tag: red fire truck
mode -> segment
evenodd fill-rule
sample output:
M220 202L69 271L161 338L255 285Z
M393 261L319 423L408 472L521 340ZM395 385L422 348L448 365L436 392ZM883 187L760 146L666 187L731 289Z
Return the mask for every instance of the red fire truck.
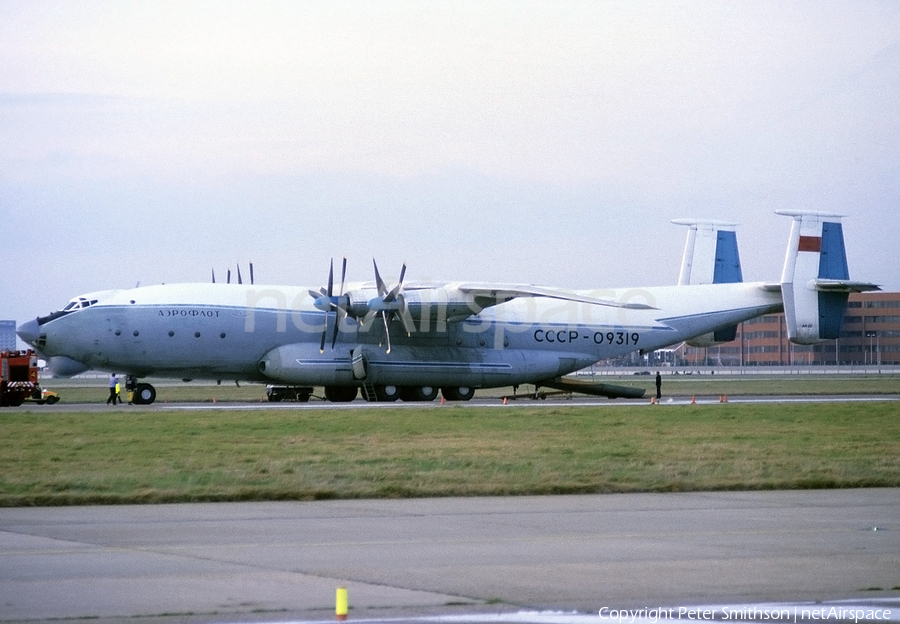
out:
M23 351L0 351L0 406L19 406L29 397L40 391L38 376L38 358L31 349Z

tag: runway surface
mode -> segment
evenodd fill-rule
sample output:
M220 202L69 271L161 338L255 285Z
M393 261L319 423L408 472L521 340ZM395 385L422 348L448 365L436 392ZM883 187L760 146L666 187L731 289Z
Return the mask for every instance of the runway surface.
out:
M336 589L344 586L349 591L350 620L411 621L599 622L600 609L679 607L685 605L729 605L846 600L891 607L900 615L900 603L883 601L900 596L900 488L808 491L641 494L541 497L202 504L142 506L0 509L0 621L65 621L88 618L101 622L218 622L333 621Z
M609 399L577 395L570 398L556 397L545 400L521 398L504 403L502 399L494 398L474 399L467 402L443 403L439 400L428 402L380 402L372 403L359 399L349 403L337 403L315 400L306 403L292 402L253 402L237 401L175 402L169 403L158 401L150 405L123 405L111 406L99 401L95 403L68 403L62 401L53 405L26 404L13 410L29 410L37 412L108 411L113 409L168 410L249 410L272 409L276 410L341 409L438 409L445 406L459 406L507 408L535 406L564 406L609 407L613 406L644 407L651 405L649 399ZM773 404L778 403L821 403L900 402L900 394L866 394L862 395L808 395L774 396L683 397L665 398L655 405L661 407L693 404L712 405L721 403L723 398L729 403Z

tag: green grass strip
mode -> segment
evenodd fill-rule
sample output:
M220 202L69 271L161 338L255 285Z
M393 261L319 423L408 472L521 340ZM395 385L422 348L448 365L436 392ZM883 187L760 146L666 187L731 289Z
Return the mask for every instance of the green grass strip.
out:
M151 411L135 408L87 413L0 411L0 506L403 497L900 486L900 406L893 402L870 403L569 407L549 404L485 408L458 405L416 409L181 411Z

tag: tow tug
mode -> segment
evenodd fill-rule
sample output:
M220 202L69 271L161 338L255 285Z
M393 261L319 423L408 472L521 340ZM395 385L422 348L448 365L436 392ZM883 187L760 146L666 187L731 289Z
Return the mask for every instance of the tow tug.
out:
M52 405L58 402L60 398L57 392L51 390L43 389L39 385L29 397L26 397L25 402L32 402L41 405L47 404L48 405Z

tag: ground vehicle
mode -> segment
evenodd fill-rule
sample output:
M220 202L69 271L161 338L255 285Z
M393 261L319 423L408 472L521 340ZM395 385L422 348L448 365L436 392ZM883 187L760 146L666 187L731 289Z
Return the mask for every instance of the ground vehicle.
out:
M50 390L42 389L39 385L30 396L26 397L25 401L29 402L33 402L41 405L45 404L52 405L59 401L60 398L57 392Z
M266 394L269 402L280 402L284 400L302 402L308 402L310 397L314 390L314 387L298 386L283 386L267 385L266 390Z
M0 352L0 406L19 406L39 388L38 377L38 359L34 351L30 350L4 351Z

